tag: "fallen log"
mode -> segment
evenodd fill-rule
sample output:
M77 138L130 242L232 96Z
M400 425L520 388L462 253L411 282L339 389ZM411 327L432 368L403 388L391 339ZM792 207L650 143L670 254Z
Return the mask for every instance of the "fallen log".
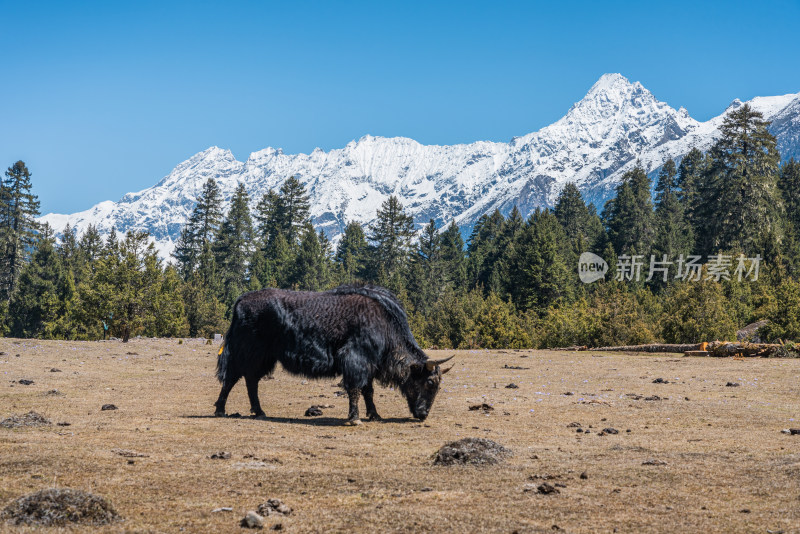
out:
M672 353L682 353L686 356L736 357L785 357L795 355L800 357L800 350L792 344L774 343L770 344L742 342L713 341L694 344L652 344L598 347L574 346L549 349L556 351L590 351L623 352Z
M694 351L701 350L702 344L646 344L642 345L621 346L603 347L597 347L585 349L591 351L604 351L627 352L673 353L684 353L687 351Z
M706 350L697 350L695 351L688 351L684 352L685 357L686 356L705 357L709 356L709 352Z

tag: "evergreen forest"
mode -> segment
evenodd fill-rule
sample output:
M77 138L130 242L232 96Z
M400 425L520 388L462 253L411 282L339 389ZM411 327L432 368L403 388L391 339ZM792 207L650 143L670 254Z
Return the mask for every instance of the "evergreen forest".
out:
M654 342L681 343L735 339L737 330L757 320L769 320L759 333L766 340L800 340L800 161L782 161L763 117L745 104L726 116L718 142L705 153L695 148L678 162L666 161L653 182L640 165L626 173L613 198L600 207L586 203L576 185L566 184L552 209L537 209L525 219L518 209L483 214L466 237L454 222L439 228L433 219L418 230L398 198L391 196L377 209L375 222L365 229L354 221L347 224L336 246L311 224L305 186L293 176L259 199L250 199L243 185L239 185L225 213L219 187L213 179L207 180L169 261L160 260L146 232L103 235L92 225L80 234L68 226L57 240L51 228L38 224L39 200L32 192L32 174L22 160L9 167L0 183L0 335L9 337L93 340L114 337L207 337L226 331L234 301L244 292L270 287L320 291L345 283L362 282L386 286L396 293L406 308L414 334L422 347L471 349L627 345ZM604 278L591 284L580 281L578 263L584 252L594 252L609 265Z

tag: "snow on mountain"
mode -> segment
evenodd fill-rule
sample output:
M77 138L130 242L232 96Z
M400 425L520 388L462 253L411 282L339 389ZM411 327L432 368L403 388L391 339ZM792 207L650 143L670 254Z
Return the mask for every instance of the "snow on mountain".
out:
M183 162L157 184L140 192L127 194L117 202L105 201L83 212L68 215L48 214L41 218L59 232L68 223L82 232L91 223L105 233L115 226L118 232L143 229L151 233L162 257L168 257L204 183L210 177L217 179L227 204L238 182L244 183L254 206L269 189L276 189L292 174L305 184L310 195L312 222L335 240L349 220L368 225L387 196L396 194L419 226L433 218L440 226L454 220L467 231L481 215L497 208L506 213L516 204L525 216L537 207L552 206L565 183L575 182L588 200L600 207L612 194L623 173L640 161L649 173L655 173L668 158L679 159L695 146L705 151L715 142L724 113L705 122L695 121L683 107L679 111L656 99L645 87L618 74L606 74L558 121L538 131L502 143L485 141L451 146L423 145L409 138L385 138L368 135L327 153L317 148L309 154L284 154L281 149L268 148L252 153L244 163L236 160L231 152L214 146ZM800 157L800 93L790 95L755 98L748 103L771 121L783 157ZM737 99L725 111L744 105Z
M786 160L793 158L800 161L800 98L795 98L787 105L773 115L770 130L776 137L778 141L778 149L783 159Z

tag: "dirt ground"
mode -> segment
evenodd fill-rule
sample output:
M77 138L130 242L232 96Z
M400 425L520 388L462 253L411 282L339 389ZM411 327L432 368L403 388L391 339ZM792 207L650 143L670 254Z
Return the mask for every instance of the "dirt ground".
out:
M261 399L269 421L211 417L219 387L213 375L217 348L198 340L153 340L70 342L0 339L0 420L34 411L53 421L51 426L0 427L0 509L18 497L49 487L81 489L108 498L125 521L92 530L102 532L242 532L240 518L272 497L293 508L291 515L268 516L264 530L280 524L284 532L800 532L800 436L780 433L784 428L800 428L800 360L687 358L679 355L612 354L535 351L456 351L455 369L446 375L430 416L423 424L411 418L398 392L378 387L375 401L384 420L345 428L346 398L337 395L336 381L307 380L281 372L261 383ZM466 437L488 438L512 450L514 455L496 466L433 466L432 457L444 443ZM244 383L239 383L229 398L228 413L249 413ZM307 407L326 404L321 417L304 417ZM0 531L20 532L32 530L3 523ZM433 357L451 355L452 351L430 351ZM556 492L539 493L545 483ZM224 451L230 458L211 459ZM101 410L108 403L119 409Z

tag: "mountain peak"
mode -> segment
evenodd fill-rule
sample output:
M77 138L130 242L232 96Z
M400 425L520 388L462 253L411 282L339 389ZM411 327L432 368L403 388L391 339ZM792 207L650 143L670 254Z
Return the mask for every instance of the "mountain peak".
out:
M604 92L624 90L636 84L631 83L628 79L619 73L605 73L598 80L591 88L588 93L589 94Z
M221 155L225 155L231 152L229 151L231 150L223 149L217 146L212 146L202 151L197 153L193 158L201 159L217 157Z
M625 77L618 73L608 73L601 76L589 90L583 99L578 104L585 102L601 102L615 104L640 98L650 99L654 99L651 93L638 82L632 82Z
M579 124L593 124L633 112L641 120L638 110L658 111L667 106L657 101L653 95L638 82L631 82L619 73L609 73L601 76L580 101L575 103L564 118L568 123ZM614 126L611 122L606 126ZM653 114L648 112L648 116Z

